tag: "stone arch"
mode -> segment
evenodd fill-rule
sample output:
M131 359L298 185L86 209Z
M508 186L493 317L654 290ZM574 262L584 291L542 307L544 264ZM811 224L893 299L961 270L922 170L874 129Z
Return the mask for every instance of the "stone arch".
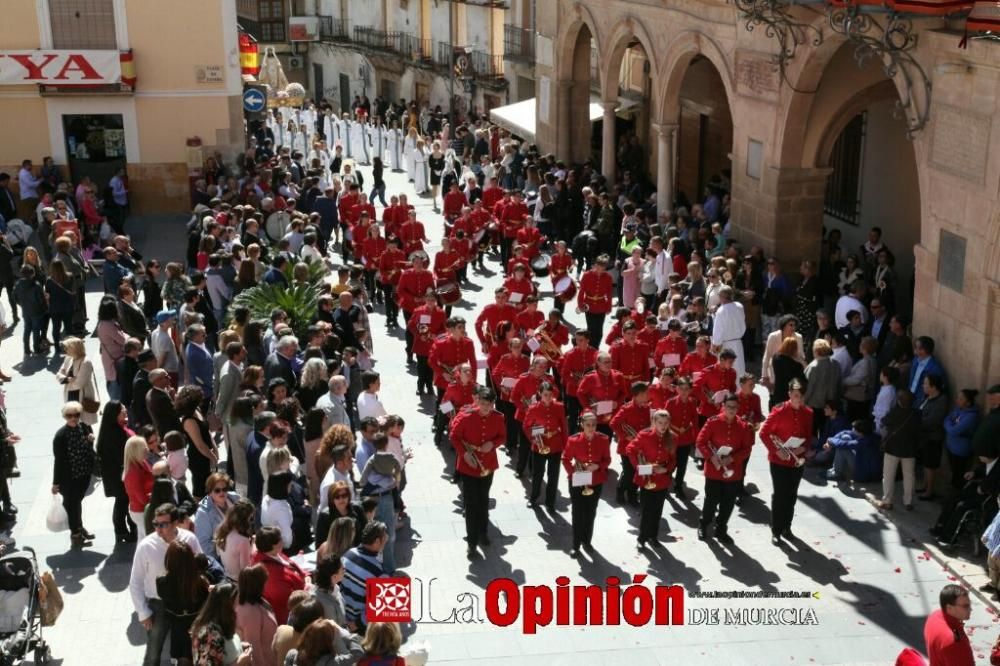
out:
M663 81L657 105L659 122L666 124L676 123L679 117L681 89L688 67L695 58L700 55L708 59L718 72L725 88L728 103L731 109L734 96L734 89L729 59L718 44L705 34L695 30L688 30L679 34L672 40L662 64Z
M844 128L854 117L876 102L898 99L895 85L889 79L885 79L880 82L862 89L842 104L834 114L832 122L828 123L820 138L809 151L803 155L803 159L806 164L820 167L828 166L831 153L834 145Z
M569 80L573 78L573 62L578 38L582 29L586 26L597 45L597 55L599 68L603 60L601 49L600 32L597 28L598 24L589 8L581 4L574 4L570 19L566 22L557 39L556 66L558 80Z
M642 46L650 65L650 71L649 75L652 81L657 81L659 76L658 61L653 41L641 20L631 15L627 15L615 25L599 53L603 51L605 57L599 60L599 64L601 76L601 97L603 101L616 102L618 97L618 80L621 61L632 38L638 40ZM650 103L655 103L651 98Z

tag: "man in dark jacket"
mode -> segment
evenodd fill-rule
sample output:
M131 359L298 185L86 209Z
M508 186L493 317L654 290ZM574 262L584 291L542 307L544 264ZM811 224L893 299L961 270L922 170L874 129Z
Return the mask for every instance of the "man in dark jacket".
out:
M142 343L138 338L130 337L123 346L123 356L115 362L117 380L121 397L121 403L128 409L132 406L135 379L140 370L139 357L142 347Z
M294 336L285 336L278 341L275 351L266 358L264 367L265 383L269 384L272 379L279 378L283 379L290 388L298 385L293 365L296 361L298 342Z
M996 499L1000 492L1000 467L997 463L1000 456L1000 441L995 439L976 448L974 452L977 458L977 463L973 470L965 475L966 485L945 502L938 520L930 531L942 546L952 546L956 544L961 531L962 521L968 511L982 510L983 514L981 518L982 524L989 524L998 509Z
M149 372L149 380L152 386L146 397L146 406L153 423L161 439L170 431L181 431L181 424L173 404L173 397L170 391L170 377L166 370L158 368Z
M13 290L15 281L14 268L13 264L14 258L14 253L4 233L0 233L0 290L6 289L11 310L12 316L12 326L16 325L20 320Z
M21 307L23 318L23 333L24 355L29 356L32 352L29 342L33 339L34 353L40 355L44 353L41 346L43 327L47 310L44 292L41 286L35 279L35 270L33 266L25 264L21 267L20 278L14 286L13 293L17 302Z
M118 299L117 303L119 323L127 335L137 339L141 342L145 341L149 334L145 315L142 309L135 302L135 292L129 284L122 284L118 290Z
M323 242L322 248L325 250L327 244L333 236L335 231L338 227L339 221L339 213L337 205L337 197L335 189L332 185L325 188L323 196L318 197L313 201L312 211L320 215L320 231Z
M143 349L136 358L140 368L133 381L131 408L130 412L131 420L136 428L146 425L150 425L152 421L147 408L146 397L152 387L149 377L151 371L156 368L156 358L153 350Z

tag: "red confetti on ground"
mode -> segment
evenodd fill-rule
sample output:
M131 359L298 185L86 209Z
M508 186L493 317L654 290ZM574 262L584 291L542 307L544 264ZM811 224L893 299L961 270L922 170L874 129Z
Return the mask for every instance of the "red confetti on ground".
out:
M856 622L860 625L866 625L866 622L860 620Z
M930 561L931 559L931 555L928 551L924 551L919 555L917 556L917 560L918 559L926 561Z
M901 573L901 568L899 567L897 567L893 570L897 573Z
M955 576L950 575L946 578L951 581L956 581L959 579Z

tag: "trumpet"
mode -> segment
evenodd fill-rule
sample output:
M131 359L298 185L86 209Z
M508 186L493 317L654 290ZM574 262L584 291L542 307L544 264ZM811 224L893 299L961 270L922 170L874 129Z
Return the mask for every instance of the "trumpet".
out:
M589 496L594 493L594 489L590 486L585 486L581 492L582 496ZM577 461L575 465L576 471L581 472L586 471L585 467L583 462Z
M494 346L495 342L493 331L490 329L489 322L484 321L481 327L481 332L484 339L485 348L488 350Z
M535 334L541 339L542 345L540 348L541 353L552 363L557 362L562 356L562 352L559 347L543 329L539 328Z
M656 482L649 476L647 482L643 485L644 489L649 490L654 490L656 486ZM645 465L649 464L646 459L644 455L640 453L638 456L638 460L640 465Z
M538 453L541 455L547 455L551 452L550 448L545 443L545 437L550 434L544 430L544 426L537 426L532 428L532 435L538 447Z
M627 424L622 424L622 428L625 433L630 439L634 439L637 437L637 433L634 428Z
M725 465L721 464L721 460L722 456L718 453L720 452L715 447L711 447L712 452L714 456L718 456L720 459L720 464L719 468L722 472L725 479L729 479L734 475L734 471Z
M478 449L467 442L463 442L462 445L466 452L471 452L480 470L480 476L485 477L490 474L490 470L487 469L483 461L478 454Z
M789 448L785 447L777 435L772 435L772 442L780 449L782 449L788 453L795 462L795 467L801 467L806 463L805 459L798 456Z

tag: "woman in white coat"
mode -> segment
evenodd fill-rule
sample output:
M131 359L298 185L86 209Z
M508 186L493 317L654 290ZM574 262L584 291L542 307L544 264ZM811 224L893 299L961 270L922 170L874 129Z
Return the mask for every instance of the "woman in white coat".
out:
M62 340L65 357L62 365L55 378L64 386L64 402L78 402L83 403L85 399L98 400L99 394L92 364L86 357L86 349L82 339L75 337L69 337ZM97 421L97 412L90 413L84 408L80 421L89 425L95 425Z
M417 194L423 194L430 191L429 176L429 163L428 165L429 154L422 139L418 140L413 154L414 166L414 188Z
M415 182L415 170L416 172L415 155L418 139L418 135L416 129L411 127L408 131L405 138L403 146L403 152L408 181Z

